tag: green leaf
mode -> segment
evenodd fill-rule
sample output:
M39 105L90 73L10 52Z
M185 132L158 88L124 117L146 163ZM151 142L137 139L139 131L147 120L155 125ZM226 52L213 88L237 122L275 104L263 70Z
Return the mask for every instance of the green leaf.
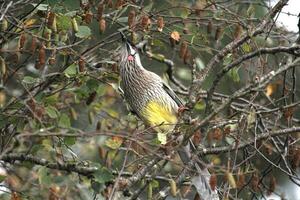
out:
M190 79L191 81L191 74L189 69L185 68L178 68L177 73L177 74L181 79L189 81Z
M86 84L88 88L92 91L95 91L97 88L99 84L97 80L93 79L91 79L87 81Z
M51 183L51 177L49 176L50 172L49 174L49 169L44 166L43 166L39 168L38 173L39 178L38 178L40 186L41 185L50 185Z
M167 143L167 134L165 133L157 133L157 138L161 145L162 143L163 145Z
M70 18L70 16L62 15L58 15L57 18L57 27L59 30L63 30L66 31L72 28L71 16Z
M87 26L78 26L78 32L74 35L77 37L82 38L86 38L90 36L91 35L91 31L89 27Z
M232 78L234 82L239 82L240 81L240 77L238 72L239 68L232 68L228 73L228 75Z
M102 189L103 185L102 183L97 182L93 180L91 182L91 188L95 191L93 192L100 193L98 192Z
M45 98L44 101L45 104L50 105L56 104L58 100L59 94L60 93L55 93L57 94L54 94Z
M196 57L195 59L195 63L197 67L199 70L203 70L205 68L205 64L203 62L200 58Z
M95 179L95 181L99 183L103 183L113 180L114 176L112 175L111 170L110 172L107 168L103 167L102 168L94 172L93 175Z
M53 147L52 141L49 139L43 139L42 142L42 146L47 150L51 150Z
M33 4L34 8L35 6L37 10L43 11L47 11L49 6L48 4L39 4L39 5L35 3L31 3L32 6Z
M255 13L255 9L253 5L254 4L250 4L250 5L247 10L246 13L248 17L253 17Z
M243 52L244 51L246 53L252 52L251 51L251 46L249 44L245 43L242 45Z
M184 19L185 19L189 16L191 12L190 9L184 8L183 8L180 13L180 16Z
M149 3L148 5L143 8L143 11L147 13L150 12L153 6L153 2Z
M35 78L30 76L25 76L22 81L23 83L28 84L33 84L38 82L39 80L39 78Z
M228 54L227 55L223 60L223 65L225 65L225 66L231 63L232 61L232 54L230 53Z
M206 106L205 102L203 101L199 101L199 103L198 101L194 107L196 110L204 110Z
M98 85L98 87L96 91L98 96L103 96L104 95L106 91L106 87L103 85Z
M0 174L0 183L6 179L6 175L4 174Z
M65 137L64 139L64 143L69 146L71 146L75 144L76 142L76 137Z
M123 23L127 23L128 21L128 17L121 17L117 19L116 18L116 22Z
M149 183L151 184L153 188L158 188L159 186L159 182L157 180L153 180Z
M110 138L105 141L106 146L112 149L118 149L122 144L123 140L121 138L117 137L114 137Z
M252 108L251 107L250 112L247 117L247 128L248 128L253 124L255 123L256 119L256 112L254 108Z
M56 108L52 106L48 106L47 108L46 106L46 113L47 113L49 117L53 119L58 118L58 112Z
M60 117L59 121L58 126L64 128L70 128L71 126L70 118L65 114L63 113Z
M65 68L64 73L67 77L71 77L77 74L77 68L78 68L77 64L74 64L70 65L66 70Z
M153 39L152 42L151 46L152 45L156 47L161 47L165 48L165 45L161 40L157 39Z
M72 17L76 17L77 13L77 11L71 11L66 13L65 12L65 16Z
M36 144L32 146L34 147L31 148L31 154L34 154L32 155L36 154L36 153L44 148L44 145L40 144Z

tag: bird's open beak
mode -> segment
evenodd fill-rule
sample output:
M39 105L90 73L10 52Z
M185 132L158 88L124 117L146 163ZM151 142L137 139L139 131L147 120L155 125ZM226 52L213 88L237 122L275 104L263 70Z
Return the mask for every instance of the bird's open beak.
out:
M128 53L129 54L133 55L134 53L133 52L134 50L132 49L134 49L132 44L130 40L128 40L123 32L120 32L122 40L122 42L126 45L126 49Z

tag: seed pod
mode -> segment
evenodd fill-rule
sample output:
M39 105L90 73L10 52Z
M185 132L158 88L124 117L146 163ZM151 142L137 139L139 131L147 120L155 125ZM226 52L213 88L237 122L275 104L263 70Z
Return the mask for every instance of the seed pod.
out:
M177 189L176 182L172 179L171 178L169 182L170 186L170 192L173 197L176 197L177 193Z
M288 121L293 117L294 111L294 107L289 107L283 110L285 119Z
M50 66L51 65L54 65L56 61L55 57L50 57L48 62Z
M300 165L300 149L292 149L295 151L292 153L292 157L291 164L292 169L296 170Z
M36 107L37 107L34 99L32 98L30 98L26 103L33 113L34 111L35 113Z
M138 37L136 33L135 32L131 32L131 40L133 44L136 44L138 39Z
M93 14L91 11L88 11L85 13L84 20L86 24L90 24L92 22Z
M256 193L259 189L259 178L257 173L255 173L252 178L251 183L252 188Z
M100 33L103 33L106 29L106 23L105 19L101 19L99 22L99 27Z
M30 50L32 54L34 54L36 50L37 44L37 38L34 36L33 35L31 42Z
M162 31L164 27L164 22L163 17L158 17L157 21L158 31L161 32L162 32Z
M225 176L226 174L226 178L228 182L231 187L232 188L236 188L236 182L232 173L228 171L226 171Z
M47 40L46 45L48 48L51 47L51 33L52 33L51 29L46 28L44 32L44 36L46 40Z
M98 16L97 17L99 21L102 17L104 9L104 4L101 2L100 2L97 7L97 12Z
M115 4L115 8L118 9L122 8L123 4L124 6L124 1L122 0L117 0Z
M0 92L0 108L4 107L4 106L6 102L6 95L4 91L2 89Z
M48 63L49 61L49 65L54 65L56 63L56 59L55 55L54 55L50 57Z
M97 131L101 130L101 126L102 124L100 119L97 123L96 128L96 130L99 130Z
M151 183L149 185L148 183L147 194L147 200L152 200L153 198L153 187Z
M193 200L201 200L199 195L200 194L196 193Z
M207 34L211 34L212 30L212 28L213 26L211 21L209 21L207 25Z
M176 43L174 39L170 37L169 38L171 47L174 48Z
M54 20L54 19L56 16L54 12L48 12L47 22L47 26L48 28L52 28Z
M224 136L228 136L231 132L231 127L230 126L226 126L223 131Z
M184 58L184 63L186 64L190 63L191 55L190 49L189 51L188 48L185 54L183 60Z
M26 41L26 37L25 33L23 33L20 35L19 42L19 47L21 51L24 47Z
M100 159L104 160L107 154L107 153L106 149L101 146L99 146L98 149L98 154L100 158ZM100 121L99 119L98 123Z
M81 57L78 62L79 70L79 72L84 72L85 70L85 62Z
M237 188L240 189L243 187L244 187L245 183L246 183L245 180L245 176L239 169L237 176Z
M56 15L54 15L53 23L51 29L52 31L56 33L57 31L57 24Z
M269 187L268 191L268 195L270 195L275 191L276 185L277 184L276 181L275 177L272 175L270 178Z
M180 188L180 192L182 196L182 197L186 197L191 191L191 187L193 186L189 185L182 185Z
M57 28L56 15L54 12L49 12L48 15L47 27L51 29L53 32L57 32Z
M88 119L90 124L92 124L94 120L94 115L93 111L89 111L88 114Z
M89 96L86 101L86 105L90 105L95 99L97 94L94 90L94 92L91 92L89 95Z
M189 27L184 27L183 29L183 33L186 34L190 34L190 32L188 28Z
M49 189L49 193L48 200L56 200L60 199L58 198L59 194L58 194L60 190L60 187L58 186L51 186ZM58 156L60 156L59 154Z
M4 77L6 75L7 71L7 69L6 64L4 59L0 56L0 63L1 69L0 67L1 72L0 70L1 74L1 76Z
M186 41L183 41L181 44L180 48L179 55L180 58L184 58L185 54L186 54L188 49L188 45Z
M46 53L44 44L42 44L39 50L38 59L38 64L41 66L39 67L43 67L45 65L46 59Z
M216 30L215 36L215 40L219 40L221 37L223 33L223 28L219 26L218 26Z
M220 128L217 128L213 130L213 135L212 136L214 140L220 141L221 140L223 136L222 131Z
M128 15L128 24L130 29L132 29L134 25L135 21L135 18L136 14L134 10L130 10L129 14Z
M203 1L199 0L197 1L195 1L195 3L193 7L195 10L195 14L201 17L203 12L205 8L207 3L204 3L207 1Z
M78 24L75 18L76 17L72 18L72 27L75 33L79 32L78 31Z
M8 28L8 22L5 17L4 19L3 17L1 24L1 31L6 31Z
M68 34L66 32L62 31L61 33L60 31L60 38L61 42L66 42L68 39Z
M58 33L54 33L54 37L53 35L54 39L53 39L55 44L58 45L59 39L59 34Z
M192 140L195 145L199 145L201 141L201 134L200 130L197 130L193 135Z
M21 200L21 199L20 195L16 192L13 192L11 196L11 200Z
M112 8L113 8L113 1L111 0L106 0L106 3L107 7Z
M211 190L215 191L214 190L216 189L217 181L217 177L215 173L212 173L210 179L209 180L209 184L211 188Z
M273 148L272 144L268 143L263 143L263 144L268 155L272 155L274 147Z
M143 30L147 30L149 25L150 25L150 20L148 16L146 15L145 14L142 18L141 22L141 26Z
M70 113L71 117L73 120L77 120L78 119L78 115L76 111L72 106L70 109Z
M238 24L235 29L234 36L234 38L235 40L240 38L241 34L242 34L243 28L242 26Z
M179 44L180 39L180 35L179 32L175 31L173 31L172 33L171 31L170 38L171 38L176 42L174 43Z

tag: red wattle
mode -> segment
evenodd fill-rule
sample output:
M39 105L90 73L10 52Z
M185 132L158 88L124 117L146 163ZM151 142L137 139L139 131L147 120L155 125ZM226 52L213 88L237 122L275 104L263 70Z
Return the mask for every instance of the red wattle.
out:
M135 58L131 55L128 56L128 61L133 61L134 59Z

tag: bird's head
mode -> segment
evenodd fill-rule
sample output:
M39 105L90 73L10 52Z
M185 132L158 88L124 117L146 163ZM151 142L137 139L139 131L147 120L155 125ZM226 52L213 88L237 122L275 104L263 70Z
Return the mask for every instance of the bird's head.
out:
M125 35L121 32L123 46L122 47L120 53L121 63L120 61L121 66L126 66L124 65L135 67L143 68L141 62L138 50L134 44L132 44L132 42L127 39Z

